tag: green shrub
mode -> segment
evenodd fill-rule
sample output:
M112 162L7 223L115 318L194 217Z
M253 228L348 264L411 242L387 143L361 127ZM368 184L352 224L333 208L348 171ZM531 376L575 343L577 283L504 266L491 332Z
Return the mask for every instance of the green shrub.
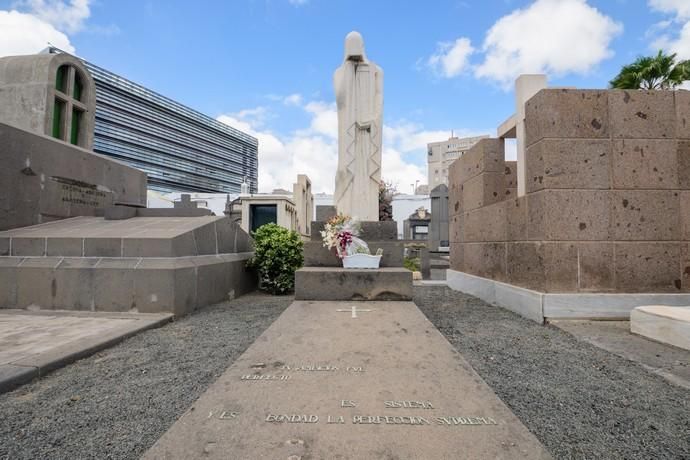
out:
M405 257L404 262L404 268L414 272L417 271L421 271L421 262L420 258L416 257Z
M303 242L297 233L272 223L259 227L253 234L255 250L255 255L247 264L258 271L260 282L260 288L274 294L285 294L294 291L295 271L303 265Z

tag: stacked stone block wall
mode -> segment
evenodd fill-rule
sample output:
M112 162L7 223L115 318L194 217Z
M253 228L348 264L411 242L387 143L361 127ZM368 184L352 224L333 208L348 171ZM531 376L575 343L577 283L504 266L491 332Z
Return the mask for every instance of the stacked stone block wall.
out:
M502 161L502 140L484 140L450 167L451 269L544 292L650 292L669 293L690 292L690 91L542 90L526 103L526 196L517 198L507 173L502 185L494 178L502 169L514 171L514 166Z

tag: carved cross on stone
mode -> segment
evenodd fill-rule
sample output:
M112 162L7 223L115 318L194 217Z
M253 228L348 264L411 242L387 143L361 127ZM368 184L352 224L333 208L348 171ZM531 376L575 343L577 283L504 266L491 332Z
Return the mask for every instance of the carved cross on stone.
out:
M357 307L353 305L350 309L339 309L335 311L340 312L351 312L352 316L352 318L357 318L357 313L360 312L371 312L374 310L364 309L357 309Z

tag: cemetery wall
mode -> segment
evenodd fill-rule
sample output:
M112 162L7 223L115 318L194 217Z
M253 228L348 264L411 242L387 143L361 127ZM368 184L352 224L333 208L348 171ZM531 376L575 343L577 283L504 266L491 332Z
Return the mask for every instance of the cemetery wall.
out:
M483 139L465 155L451 165L449 195L451 269L547 293L634 293L638 292L671 293L690 292L690 91L567 90L545 89L526 102L526 195L516 198L514 165L504 161L503 140Z

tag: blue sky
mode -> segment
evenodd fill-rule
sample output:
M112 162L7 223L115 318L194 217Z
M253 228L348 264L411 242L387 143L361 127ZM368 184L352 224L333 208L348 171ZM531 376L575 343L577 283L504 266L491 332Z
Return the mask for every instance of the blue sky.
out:
M514 112L512 81L521 72L546 72L550 85L589 88L604 88L622 65L662 47L690 59L690 0L546 0L426 1L288 0L180 1L0 0L0 55L23 54L38 51L49 41L112 71L257 136L260 141L260 189L265 192L275 187L289 187L297 173L308 173L316 191L332 191L336 157L332 75L342 61L343 38L352 29L363 34L367 53L384 71L384 177L406 192L416 179L425 182L426 142L447 138L451 130L463 134L495 133L496 126Z

